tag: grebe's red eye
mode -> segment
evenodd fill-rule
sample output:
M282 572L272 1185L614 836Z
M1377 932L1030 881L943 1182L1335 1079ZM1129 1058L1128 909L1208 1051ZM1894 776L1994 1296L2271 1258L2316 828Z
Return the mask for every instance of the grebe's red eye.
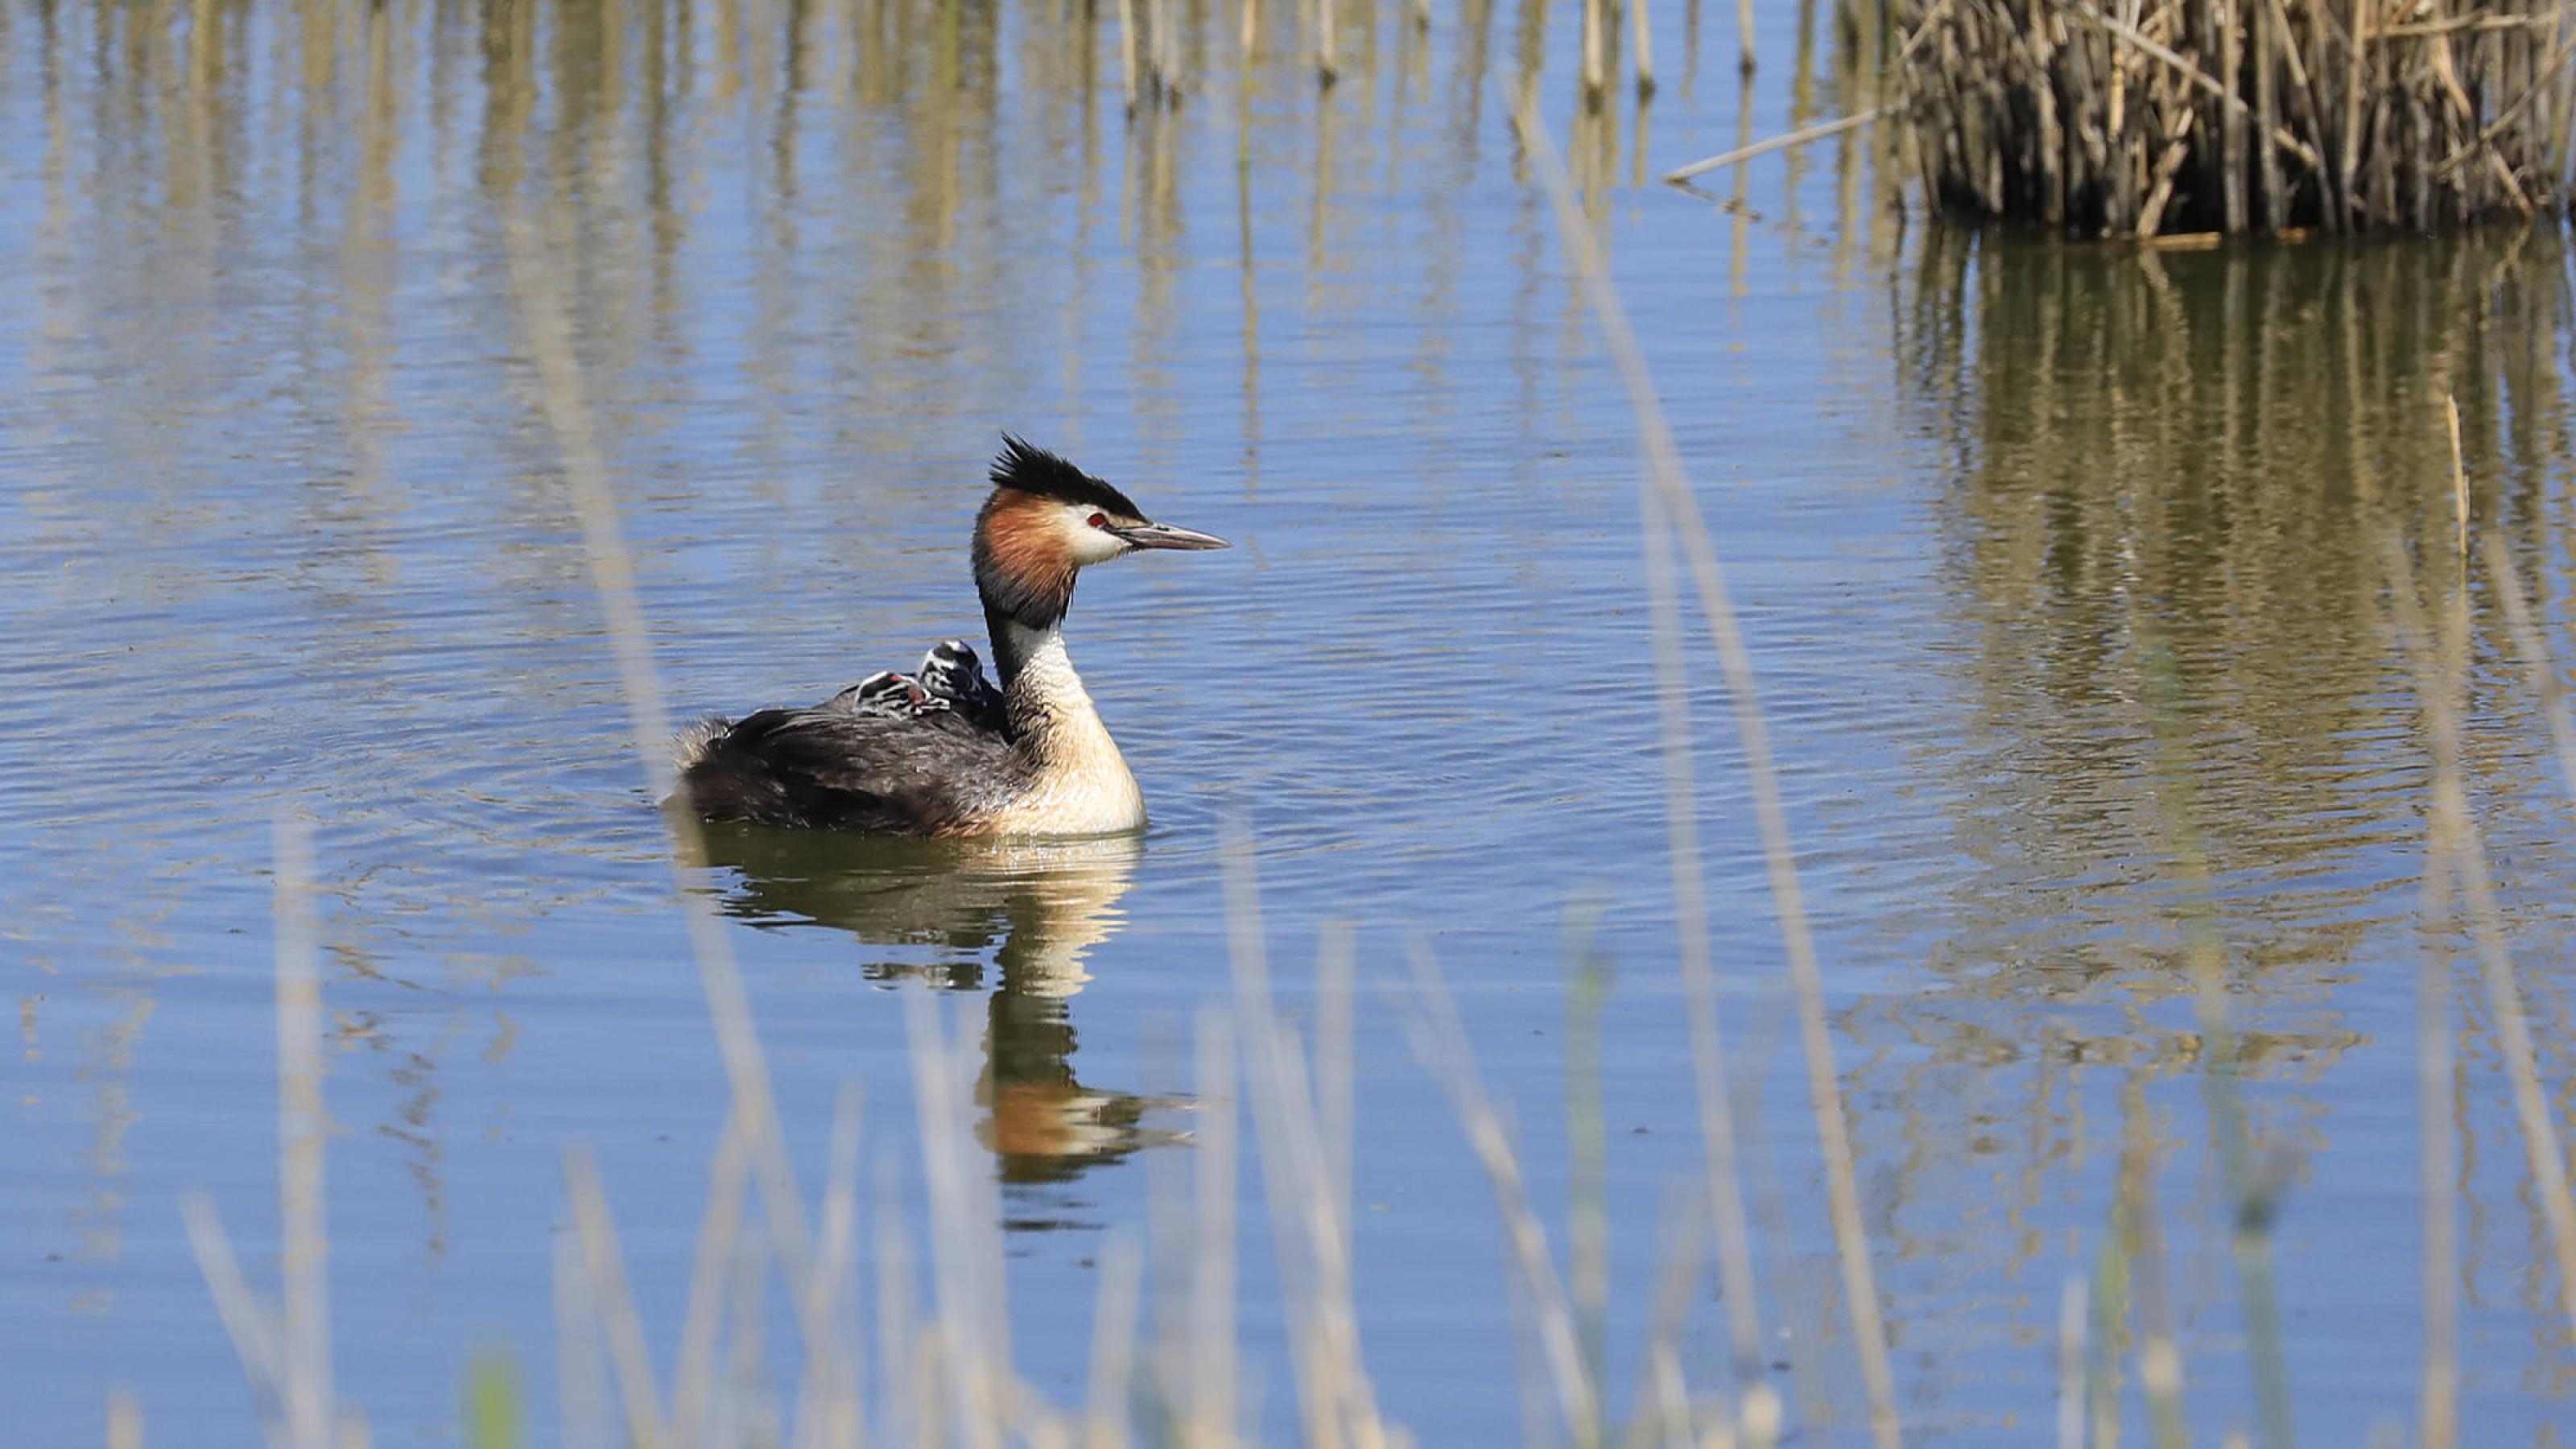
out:
M1096 529L1105 529L1107 525L1106 514L1095 512L1088 518L1088 525Z

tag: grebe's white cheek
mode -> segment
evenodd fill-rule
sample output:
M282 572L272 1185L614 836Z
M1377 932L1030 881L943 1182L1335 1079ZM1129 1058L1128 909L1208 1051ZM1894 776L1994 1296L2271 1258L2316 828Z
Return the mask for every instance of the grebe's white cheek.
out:
M1111 532L1090 526L1091 510L1067 510L1063 523L1068 548L1075 563L1079 566L1099 564L1119 557L1131 551L1132 546Z

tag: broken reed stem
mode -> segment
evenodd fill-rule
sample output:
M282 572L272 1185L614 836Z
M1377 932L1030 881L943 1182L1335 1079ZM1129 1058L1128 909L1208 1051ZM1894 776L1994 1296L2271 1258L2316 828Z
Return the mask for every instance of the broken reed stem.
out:
M2449 439L2453 469L2453 497L2455 508L2457 554L2465 573L2469 523L2469 491L2462 442L2459 410L2455 395L2445 394L2445 400Z
M1870 1411L1873 1439L1884 1449L1901 1441L1894 1387L1824 1000L1821 975L1752 663L1717 559L1638 344L1556 151L1527 100L1507 98L1524 149L1557 214L1560 235L1629 398L1646 461L1642 479L1650 581L1673 541L1687 562L1728 692L1751 786L1770 888L1787 958L1842 1283ZM1705 906L1696 913L1696 931L1684 915L1685 991L1695 1014L1706 1001L1709 1041L1694 1027L1695 1058L1714 1058L1714 975L1706 969ZM1677 911L1701 890L1693 865L1689 880L1676 852ZM1709 1072L1702 1068L1703 1123L1724 1123L1725 1103L1708 1108ZM1733 1196L1732 1162L1712 1162L1721 1198ZM1689 809L1686 793L1668 789L1668 808L1678 822ZM1673 734L1668 704L1665 735Z
M2337 231L2458 227L2564 209L2569 195L2564 107L2576 42L2556 16L2408 13L2408 24L2389 25L2380 0L2038 0L1966 7L1951 0L1897 0L1899 106L1930 200L1962 210L2104 236L2147 238L2168 230L2222 234L2321 227Z
M1668 171L1662 178L1667 183L1678 184L1711 171L1734 165L1761 155L1823 139L1874 123L1889 112L1890 107L1881 106L1831 121L1817 124L1734 149Z

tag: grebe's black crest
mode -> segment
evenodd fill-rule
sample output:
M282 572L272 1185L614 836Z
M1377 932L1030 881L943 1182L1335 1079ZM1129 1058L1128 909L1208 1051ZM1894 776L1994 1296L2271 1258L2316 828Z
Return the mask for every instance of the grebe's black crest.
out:
M1079 506L1095 508L1120 517L1141 519L1145 516L1132 500L1101 478L1086 473L1061 456L1028 443L1015 435L1004 433L1004 448L994 461L990 474L991 485Z

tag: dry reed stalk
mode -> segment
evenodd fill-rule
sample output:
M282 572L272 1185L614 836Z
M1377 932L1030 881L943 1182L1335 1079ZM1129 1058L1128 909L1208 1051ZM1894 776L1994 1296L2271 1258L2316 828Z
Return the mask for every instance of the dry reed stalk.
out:
M1343 1234L1343 1252L1347 1255L1353 1190L1352 1165L1355 1124L1355 995L1356 931L1349 923L1326 923L1320 937L1317 962L1318 1024L1315 1108L1327 1186Z
M1315 66L1320 88L1329 90L1338 80L1340 71L1337 55L1336 22L1337 0L1313 0L1316 18L1316 45Z
M2412 569L2400 544L2391 539L2385 549L2400 642L2413 669L2433 756L2432 845L2465 895L2496 1041L2506 1070L2535 1192L2553 1251L2562 1311L2576 1330L2576 1196L2571 1196L2565 1153L2541 1082L2527 1014L2507 943L2493 878L2467 797L2455 702L2435 670L2432 643L2413 594Z
M2457 1260L2453 1175L2457 1153L2451 1116L2453 1100L2448 968L2433 944L2433 930L2451 918L2450 874L2440 861L2428 861L2422 895L2423 942L2419 951L2416 1021L2423 1248L2422 1283L2425 1305L2419 1434L2423 1449L2453 1449L2457 1442Z
M1677 1189L1667 1195L1656 1255L1658 1278L1645 1325L1647 1356L1631 1398L1632 1404L1659 1402L1658 1416L1632 1411L1621 1449L1644 1449L1655 1443L1687 1442L1692 1424L1671 1418L1671 1406L1660 1403L1657 1365L1665 1356L1677 1357L1679 1340L1697 1288L1704 1248L1701 1207L1697 1194Z
M2198 772L2189 754L2189 724L2182 718L2180 672L2171 649L2150 621L2133 616L2130 629L2141 642L2144 677L2139 691L2157 747L2157 802L2168 854L2185 887L2181 911L2208 1115L2234 1225L2230 1243L2243 1301L2252 1374L2267 1444L2293 1443L2286 1359L2270 1257L2269 1226L2274 1214L2271 1189L2259 1179L2238 1078L2239 1047L2227 1010L2226 944L2218 935L2215 889L2191 791ZM2165 1343L2141 1346L2142 1374L2152 1392L2158 1382L2149 1369L2172 1351L2169 1332ZM2152 1317L2162 1311L2160 1279L2141 1275L2141 1305ZM2158 1421L2178 1435L2180 1422L2178 1398L2168 1398ZM2148 1264L2160 1274L2160 1258Z
M632 740L654 801L671 803L660 812L671 837L667 863L700 974L701 986L763 1201L771 1243L789 1283L801 1330L811 1340L831 1341L832 1329L812 1291L813 1248L779 1128L776 1105L739 972L711 901L693 887L688 864L706 857L695 815L687 809L669 752L670 716L655 666L604 460L600 455L567 318L538 226L516 212L506 219L504 231L517 310L539 378L538 400L558 450L612 645Z
M321 1042L323 1033L309 823L281 814L274 823L275 1032L278 1051L281 1302L274 1316L264 1309L242 1273L211 1200L196 1190L182 1195L181 1210L191 1246L248 1378L274 1420L273 1441L290 1449L329 1449L340 1436L365 1434L363 1419L340 1420L333 1405L324 1176L329 1123L323 1107Z
M1118 1449L1132 1440L1127 1400L1134 1374L1134 1356L1143 1259L1131 1241L1119 1237L1110 1242L1101 1258L1099 1295L1096 1302L1084 1438L1085 1449Z
M704 1443L706 1418L711 1408L727 1258L738 1237L741 1220L741 1201L748 1167L746 1139L739 1120L729 1113L708 1172L708 1201L696 1246L673 1386L672 1421L674 1438L681 1444Z
M1136 113L1140 97L1139 72L1138 0L1119 0L1121 62L1125 112L1132 117Z
M593 1164L579 1148L567 1148L564 1159L564 1172L575 1218L589 1300L596 1305L605 1329L614 1378L622 1400L628 1438L640 1449L651 1449L670 1441L640 1323L625 1278L616 1230Z
M265 1411L273 1417L283 1405L282 1387L286 1376L278 1332L245 1278L210 1199L200 1190L184 1192L179 1203L190 1246L217 1306L219 1318Z
M2469 490L2462 443L2459 411L2455 395L2445 394L2445 400L2451 458L2456 531L2456 552L2464 571L2468 546L2469 512Z
M105 1441L108 1449L144 1449L143 1417L138 1402L130 1390L118 1388L108 1394Z
M1837 135L1872 124L1888 113L1890 107L1880 106L1834 120L1809 126L1675 168L1663 174L1664 182L1677 184L1714 170L1737 164L1761 155Z
M915 1346L924 1335L916 1329L912 1251L889 1170L880 1177L876 1223L878 1382L882 1385L880 1438L895 1444L933 1442L922 1405L934 1388L928 1375L919 1371L921 1356Z
M285 1421L291 1445L323 1449L334 1437L325 1193L325 1145L330 1128L323 1109L321 1042L323 1031L309 823L280 816L274 827L276 878L274 915L277 923L275 1032L278 1052L282 1309L279 1336Z
M2058 1449L2082 1449L2085 1437L2085 1383L2087 1294L2085 1280L2071 1274L2062 1285L2057 1346L2058 1389L2056 1420Z
M1652 48L1652 39L1648 0L1628 0L1632 23L1633 44L1635 55L1636 91L1640 99L1651 98L1657 87ZM1641 136L1637 147L1642 165L1643 141Z
M1226 823L1220 848L1236 1008L1280 1271L1297 1320L1291 1337L1309 1443L1377 1449L1389 1440L1362 1357L1354 1307L1350 1212L1352 937L1348 929L1328 929L1319 952L1319 1031L1317 1080L1310 1092L1294 1035L1277 1018L1271 995L1255 859L1248 833L1240 822Z
M1605 32L1607 21L1604 11L1608 0L1581 0L1580 55L1580 81L1583 104L1587 110L1597 110L1602 103L1608 87Z
M1181 26L1175 15L1172 0L1149 0L1149 9L1153 60L1151 69L1150 86L1153 97L1165 109L1179 105L1183 90L1181 78L1183 65Z
M2560 208L2570 191L2557 100L2576 86L2566 68L2576 49L2564 26L2537 15L2397 15L2386 0L2044 0L1962 6L1951 0L1898 0L1897 22L1907 35L1896 65L1905 121L1935 200L1991 215L2035 219L2107 236L2148 236L2169 225L2221 234L2323 225L2331 229L2455 226Z
M1753 0L1738 0L1737 11L1739 38L1739 73L1748 77L1756 70L1755 19Z
M1545 1230L1533 1212L1515 1154L1474 1061L1463 1022L1428 949L1417 943L1412 953L1422 1009L1406 1022L1417 1052L1449 1096L1494 1193L1516 1275L1526 1299L1567 1437L1577 1444L1598 1444L1602 1422L1597 1387L1586 1373L1573 1311L1547 1246Z
M818 1248L806 1289L814 1315L827 1323L835 1320L840 1295L851 1270L856 1229L856 1175L861 1097L855 1084L846 1085L837 1100L827 1158L825 1196L818 1226ZM808 1335L805 1341L807 1356L788 1435L790 1445L837 1449L855 1449L861 1429L861 1404L848 1359L839 1349L836 1335Z
M1190 1373L1186 1436L1194 1444L1224 1444L1236 1441L1235 1324L1236 1124L1236 1053L1233 1026L1210 1005L1201 1010L1197 1027L1197 1172L1190 1291Z
M598 1317L588 1295L579 1242L572 1236L558 1233L555 1238L552 1266L560 1426L566 1444L585 1449L610 1443L606 1389L597 1370Z
M969 1449L1001 1449L1011 1415L1010 1348L997 1241L1000 1217L995 1177L981 1161L967 1120L972 1062L940 1018L946 1013L925 993L906 997L907 1024L933 1242L931 1259L937 1303L934 1338L957 1432ZM961 1020L954 1035L962 1038L966 1029Z
M1633 331L1567 178L1532 106L1513 101L1515 128L1558 217L1560 235L1626 390L1646 457L1642 493L1650 590L1670 566L1663 543L1669 532L1687 561L1730 698L1753 795L1767 875L1787 955L1843 1287L1877 1443L1889 1447L1901 1439L1895 1396L1823 998L1822 983L1752 665L1719 565ZM1658 595L1656 632L1666 748L1668 818L1673 822L1676 904L1704 1130L1708 1138L1714 1201L1718 1201L1729 1306L1750 1308L1751 1272L1717 1042L1713 975L1706 952L1707 916L1697 869L1696 822L1690 792L1686 717L1675 735L1678 673L1667 667L1668 596Z

